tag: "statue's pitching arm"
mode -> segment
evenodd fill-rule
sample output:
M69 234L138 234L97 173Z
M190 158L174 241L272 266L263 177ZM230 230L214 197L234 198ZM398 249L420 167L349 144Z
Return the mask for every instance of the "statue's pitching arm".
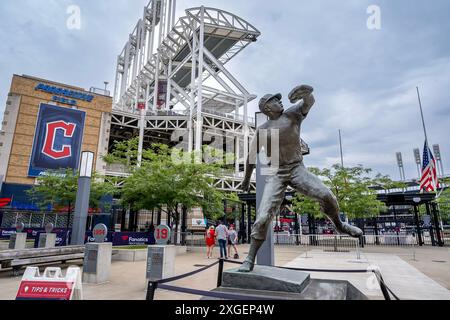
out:
M312 107L315 103L315 99L312 93L315 90L310 86L302 85L293 89L289 95L289 99L291 103L295 103L300 100L302 100L301 102L288 109L287 111L301 115L302 117L306 117Z

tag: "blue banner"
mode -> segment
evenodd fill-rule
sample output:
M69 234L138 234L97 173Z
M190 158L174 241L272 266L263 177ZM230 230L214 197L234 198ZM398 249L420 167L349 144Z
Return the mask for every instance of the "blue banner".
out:
M155 244L155 241L153 232L146 232L148 233L140 232L108 232L105 242L112 242L114 246L118 246L141 245L150 245ZM96 240L92 236L92 232L88 231L86 234L85 242L93 242Z
M42 175L45 170L52 169L68 168L77 169L80 157L85 121L85 112L77 110L46 104L41 104L40 106L36 128L33 148L31 156L28 176L35 177Z
M71 233L65 229L55 229L51 232L56 234L56 246L66 246L70 237L68 233ZM35 240L34 247L37 248L39 240L39 235L46 232L43 228L38 229L34 228L25 228L23 232L27 234L27 239ZM2 228L0 231L0 239L9 239L11 235L16 233L16 228Z
M117 246L140 245L150 245L155 244L155 240L154 237L153 232L142 233L132 232L115 232L113 236L113 246Z
M92 231L87 231L85 235L85 243L90 242L95 242L95 239L92 234ZM106 237L104 241L107 242L112 242L113 236L113 232L108 232Z
M56 229L52 231L52 233L56 233L56 246L66 246L69 244L70 238L70 231L65 230L61 229ZM40 234L45 233L45 230L37 232L35 239L34 248L38 248Z
M114 246L145 245L152 245L156 244L153 232L108 232L105 242L112 242ZM56 246L65 246L69 244L70 240L70 232L65 229L55 229L51 232L57 234L56 239ZM46 232L43 228L25 228L23 232L27 233L27 239L31 239L35 241L34 247L38 247L39 235ZM0 231L0 239L9 239L11 235L16 233L16 228L2 228ZM85 235L85 242L94 242L95 240L92 235L92 231L87 231Z

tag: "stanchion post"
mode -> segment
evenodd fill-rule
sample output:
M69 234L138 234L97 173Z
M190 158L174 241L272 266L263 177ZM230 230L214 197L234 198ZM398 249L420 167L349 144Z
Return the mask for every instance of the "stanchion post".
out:
M155 292L158 286L158 282L154 282L150 281L149 280L148 285L146 299L148 301L153 301L154 299Z
M412 248L413 246L413 261L417 261L416 258L416 244L413 244Z
M361 258L360 251L359 240L357 240L356 242L355 240L357 255L357 260L360 260Z
M310 235L307 235L308 238L307 239L305 246L306 247L305 258L308 258L308 250L310 238Z
M384 286L384 281L380 273L375 273L378 275L377 279L378 277L380 288L381 290L386 301L387 300L391 300L389 293L385 285Z
M217 282L217 287L221 287L222 283L222 279L224 263L224 260L221 258L219 261L219 266Z

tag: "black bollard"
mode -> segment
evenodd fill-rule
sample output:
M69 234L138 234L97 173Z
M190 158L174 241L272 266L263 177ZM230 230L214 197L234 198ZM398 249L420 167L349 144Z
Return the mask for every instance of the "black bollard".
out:
M158 286L158 282L155 282L149 281L148 286L146 298L147 301L153 301L154 299L155 292Z

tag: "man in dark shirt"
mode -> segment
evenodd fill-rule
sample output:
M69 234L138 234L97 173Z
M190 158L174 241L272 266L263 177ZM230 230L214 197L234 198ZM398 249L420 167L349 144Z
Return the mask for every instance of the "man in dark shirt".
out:
M339 217L340 210L336 198L330 190L324 185L322 181L306 169L303 162L300 134L301 124L308 114L315 101L313 94L313 87L303 85L295 88L291 91L289 98L291 103L301 102L285 111L283 107L281 94L267 95L262 98L259 104L260 111L267 116L269 120L258 128L250 147L245 176L242 186L243 191L248 191L251 176L256 164L256 157L262 136L267 136L267 144L262 144L271 160L270 164L275 173L266 177L266 183L261 203L258 209L258 216L254 224L251 236L252 238L249 254L239 271L244 272L249 272L253 270L257 252L266 238L268 228L271 224L274 216L280 209L285 196L285 191L289 185L302 194L315 199L320 203L322 211L327 215L334 224L338 232L347 234L353 237L361 237L362 231L358 228L341 221ZM272 150L273 142L278 150Z

